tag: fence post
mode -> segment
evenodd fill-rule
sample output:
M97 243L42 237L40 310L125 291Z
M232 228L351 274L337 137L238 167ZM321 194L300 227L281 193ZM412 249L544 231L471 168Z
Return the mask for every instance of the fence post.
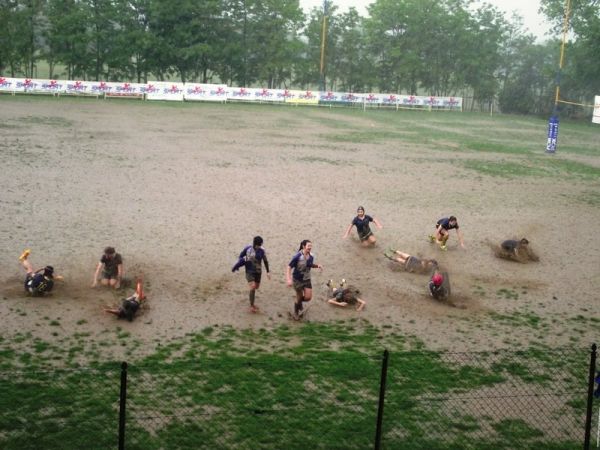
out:
M118 448L120 450L124 450L125 446L125 426L126 422L125 418L126 412L127 382L127 362L122 362L121 367L120 392L119 419L119 425Z
M376 429L375 446L375 450L380 450L381 446L382 423L383 419L384 401L386 386L387 373L388 367L389 353L387 349L383 352L383 358L381 372L380 384L379 399L377 421Z
M592 344L591 350L589 370L588 384L587 407L586 414L585 431L584 446L584 450L589 450L590 446L591 423L592 419L593 397L594 386L594 382L596 367L596 344Z

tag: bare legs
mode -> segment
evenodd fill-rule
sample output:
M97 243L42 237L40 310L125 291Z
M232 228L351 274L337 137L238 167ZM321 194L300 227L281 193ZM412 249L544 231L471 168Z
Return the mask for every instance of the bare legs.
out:
M248 283L249 289L250 312L254 313L258 312L258 307L255 306L255 296L256 292L259 288L260 284L254 281Z

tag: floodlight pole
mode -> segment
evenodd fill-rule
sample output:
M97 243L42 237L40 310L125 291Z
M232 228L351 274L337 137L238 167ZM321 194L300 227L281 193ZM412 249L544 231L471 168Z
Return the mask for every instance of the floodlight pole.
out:
M560 80L563 67L564 63L564 58L566 37L568 30L569 25L570 5L570 0L566 0L565 5L565 11L563 23L563 28L561 48L560 54L559 65L559 70L557 75L555 97L554 110L553 114L558 114L558 106L560 95Z
M326 45L327 25L328 0L323 0L323 15L321 35L320 70L320 90L325 92L325 49Z

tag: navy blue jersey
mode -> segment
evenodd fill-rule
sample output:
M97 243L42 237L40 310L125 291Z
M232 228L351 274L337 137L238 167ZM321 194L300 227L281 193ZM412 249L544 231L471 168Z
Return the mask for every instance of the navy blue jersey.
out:
M454 225L450 225L450 219L448 218L443 218L439 220L438 220L436 225L440 226L444 229L446 230L455 229L459 230L459 226L457 222L456 221Z
M519 246L519 241L513 240L506 240L502 242L501 246L504 250L509 251L515 251Z
M362 235L366 234L370 232L370 228L369 223L373 221L372 217L368 215L364 215L362 219L358 216L357 216L353 219L352 224L356 226L358 234Z
M290 267L294 269L293 272L293 279L299 281L306 281L310 280L310 270L314 264L314 260L313 256L309 254L307 259L302 252L298 252L292 259L289 264Z
M265 267L268 273L269 269L268 261L266 255L266 251L261 247L256 248L252 245L247 245L241 252L239 256L240 260L243 258L245 262L245 266L246 272L259 273L263 270L261 264L264 262Z
M49 277L45 277L43 273L37 273L32 276L30 275L26 278L24 286L26 291L34 295L42 295L52 290L54 283L53 279Z

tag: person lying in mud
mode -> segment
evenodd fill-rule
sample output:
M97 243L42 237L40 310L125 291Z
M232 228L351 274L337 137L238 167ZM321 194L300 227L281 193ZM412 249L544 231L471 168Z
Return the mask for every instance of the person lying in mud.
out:
M384 253L385 256L392 261L401 264L407 272L412 273L427 274L438 268L438 262L434 259L421 259L404 252L390 248L388 248Z
M136 288L136 292L132 295L128 297L123 299L120 307L109 307L104 309L105 312L117 316L118 318L122 318L126 319L131 322L134 318L142 303L146 298L143 292L142 285L140 280L138 280Z
M54 275L54 268L48 265L35 271L29 259L31 253L31 249L27 249L22 252L19 258L22 266L26 272L26 277L24 283L24 288L27 293L33 296L43 296L51 292L54 286L54 280L62 281L63 277L59 275Z
M450 295L449 278L447 273L443 274L436 270L433 274L428 284L428 288L431 296L435 299L439 301L444 301L448 300Z
M364 300L359 297L360 291L357 287L346 284L345 279L340 283L339 287L334 287L334 283L333 280L328 280L327 286L329 289L327 302L332 305L340 307L355 306L356 311L362 311L366 304Z
M529 246L529 241L525 238L518 240L510 239L502 242L499 247L495 248L496 256L506 259L514 260L520 262L535 261L539 261L539 257L533 252Z

